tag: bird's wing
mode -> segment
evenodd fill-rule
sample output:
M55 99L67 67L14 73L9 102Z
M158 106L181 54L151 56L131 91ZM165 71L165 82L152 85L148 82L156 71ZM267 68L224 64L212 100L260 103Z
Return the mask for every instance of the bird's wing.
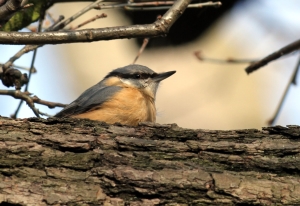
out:
M122 87L116 86L106 86L102 84L100 82L87 90L80 95L77 99L70 104L66 106L63 110L56 114L55 117L68 117L74 115L83 113L95 107L98 107L114 95L114 94L122 89Z

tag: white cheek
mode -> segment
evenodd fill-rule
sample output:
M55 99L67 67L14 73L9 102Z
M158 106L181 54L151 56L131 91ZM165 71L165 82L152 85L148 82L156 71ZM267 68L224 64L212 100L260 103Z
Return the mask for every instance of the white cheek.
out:
M125 84L129 86L134 86L130 80L126 79L120 78L120 81Z
M148 87L150 89L148 90L152 90L151 91L155 96L158 87L158 83L154 82L153 82L151 83L150 83Z

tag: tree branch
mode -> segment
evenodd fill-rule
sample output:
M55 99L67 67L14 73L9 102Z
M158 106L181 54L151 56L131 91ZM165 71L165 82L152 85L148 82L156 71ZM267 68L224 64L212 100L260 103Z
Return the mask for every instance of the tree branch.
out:
M37 48L36 48L33 53L30 69L28 75L28 81L25 87L24 92L27 92L29 87L30 80L32 75L32 68L34 68L34 65L36 57L37 52ZM42 25L45 17L45 8L41 8L40 13L40 17L38 27L38 31L39 33L42 29ZM19 112L24 101L22 100L21 100L14 114L10 116L16 118ZM32 112L36 113L35 111ZM42 113L40 112L39 112L40 114Z
M105 18L108 16L104 13L100 14L102 15L97 15L92 18L91 18L80 24L75 27L70 28L73 30L76 30L81 27L89 23L101 18Z
M223 59L211 58L203 56L202 52L200 51L195 51L194 54L197 58L198 60L207 62L223 64L247 64L252 63L257 61L258 60L248 59L239 59L230 57L226 59Z
M128 10L168 10L174 3L174 1L154 1L133 3L129 1L127 3L115 4L106 5L106 4L96 6L96 7L93 8L98 10L103 9L111 9L116 8ZM212 6L217 7L221 6L221 3L219 2L213 2L209 1L211 2L196 3L194 4L189 4L187 8L202 8L208 6Z
M299 50L300 46L300 40L298 40L288 45L273 53L267 56L259 61L253 63L244 70L248 73L247 74L253 73L251 72L255 71L261 67L262 67L266 65L270 62L277 59L294 51Z
M32 110L37 117L40 117L39 113L40 114L45 115L45 113L40 112L34 105L34 103L36 103L47 106L50 108L61 107L65 107L66 105L64 104L42 100L40 99L36 96L31 97L30 95L32 94L27 91L25 92L21 92L20 90L0 90L0 95L7 95L13 97L17 99L21 99L21 100L25 101ZM17 118L13 116L12 116L12 118ZM51 115L47 115L45 116L49 116Z
M275 112L274 116L267 122L269 126L270 125L274 125L274 124L276 121L283 106L284 101L287 97L287 95L290 89L293 84L296 85L296 81L297 75L299 71L300 67L300 56L299 56L293 73L287 85L276 109Z
M138 59L143 52L147 45L149 41L149 38L145 38L143 41L143 43L139 51L138 52L138 53L134 60L132 64L135 64Z
M163 125L146 123L135 127L130 127L119 125L110 125L100 122L81 119L64 119L50 118L46 120L37 118L21 119L14 120L0 117L0 205L37 205L41 206L58 205L134 205L138 206L183 205L300 205L300 184L299 180L300 164L300 140L300 126L283 127L279 126L264 128L260 130L252 129L223 131L219 130L187 129L181 128L174 124Z
M175 4L163 15L163 17L152 24L140 25L127 26L92 29L87 29L76 31L69 31L47 32L36 32L38 33L24 32L21 33L17 32L0 32L0 44L61 44L65 43L86 42L127 38L151 37L155 37L167 34L170 28L181 15L187 7L191 0L179 0L173 3Z
M28 0L7 0L5 3L0 6L0 27L4 25L13 15L15 13L21 9L22 9L24 5L27 1Z

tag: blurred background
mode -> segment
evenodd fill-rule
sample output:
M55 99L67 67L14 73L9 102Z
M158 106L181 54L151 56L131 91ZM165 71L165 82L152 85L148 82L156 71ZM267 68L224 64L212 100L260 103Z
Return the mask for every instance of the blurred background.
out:
M169 38L150 39L149 44L137 62L148 67L157 72L176 70L176 74L162 82L158 91L156 103L158 113L157 122L162 124L169 123L177 123L180 127L206 129L233 129L260 128L266 126L267 121L273 116L280 99L296 65L298 54L290 55L272 63L249 75L244 71L248 64L216 64L204 61L200 61L194 56L194 52L200 50L204 57L224 59L228 58L245 59L259 59L300 38L300 28L299 24L300 14L300 1L289 0L281 1L259 0L251 1L242 0L238 1L222 0L223 8L190 9L172 29ZM38 72L32 76L29 88L30 92L44 100L69 104L74 100L85 90L100 81L107 73L116 68L131 64L136 56L140 46L139 42L134 39L117 40L86 43L55 45L48 45L38 49L35 66ZM93 10L72 23L74 27L97 14L106 13L108 17L86 25L90 28L95 28L128 25L145 22L149 23L153 22L158 14L162 14L166 11L146 12L124 12L120 10ZM285 101L276 123L280 125L300 124L300 108L298 104L300 97L300 86L293 86ZM61 3L53 6L50 10L53 16L63 15L67 18L90 3ZM9 116L15 112L19 101L7 96L0 96L0 116ZM0 45L0 62L4 63L23 46ZM32 52L19 59L15 64L30 67ZM23 118L34 116L33 112L24 103L18 117ZM40 110L53 115L58 112L61 108L52 109L36 104ZM8 89L1 84L0 89Z

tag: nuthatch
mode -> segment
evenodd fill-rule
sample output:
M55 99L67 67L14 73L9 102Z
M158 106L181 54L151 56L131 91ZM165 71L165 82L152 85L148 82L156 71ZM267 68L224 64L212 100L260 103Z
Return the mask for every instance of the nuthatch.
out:
M155 122L156 118L155 98L157 89L160 82L165 79L174 74L177 71L171 71L159 74L144 66L140 65L129 65L112 71L101 81L84 92L74 101L68 105L61 111L54 116L57 117L64 117L85 118L93 120L103 121L112 124L117 122L126 125L134 126L141 122Z

